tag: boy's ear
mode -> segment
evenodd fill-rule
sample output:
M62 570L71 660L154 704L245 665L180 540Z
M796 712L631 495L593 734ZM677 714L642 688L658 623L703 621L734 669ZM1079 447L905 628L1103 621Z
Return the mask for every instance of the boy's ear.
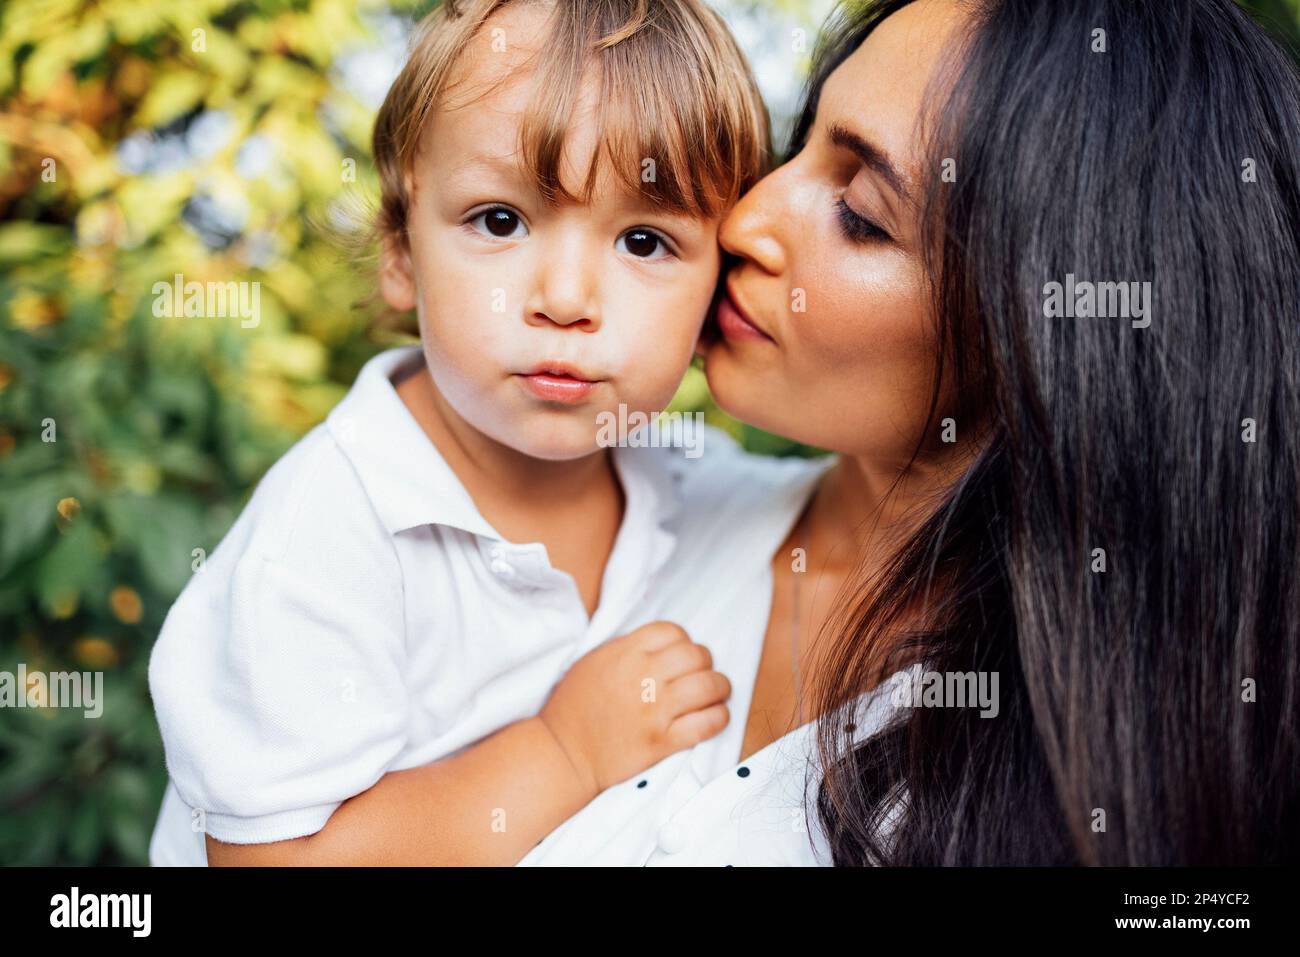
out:
M381 292L386 303L392 308L399 311L407 311L415 308L417 300L417 290L408 246L397 238L389 236L383 240L381 255L380 282Z

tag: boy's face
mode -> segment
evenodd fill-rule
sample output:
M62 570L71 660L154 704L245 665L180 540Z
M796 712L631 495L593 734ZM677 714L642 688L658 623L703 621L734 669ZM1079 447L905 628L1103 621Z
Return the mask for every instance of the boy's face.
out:
M545 14L534 5L507 6L487 23L505 28L509 52L494 53L486 41L468 52L453 81L472 92L501 84L465 104L438 111L427 126L408 186L408 251L386 245L381 284L386 301L396 309L417 308L426 361L439 391L457 415L489 438L536 458L563 461L595 451L599 412L658 412L670 401L688 364L718 278L717 221L656 210L645 196L627 194L604 168L589 204L546 205L518 158L519 126L534 91L529 71L506 77L529 54L528 39L540 35ZM598 145L592 110L599 86L592 78L584 82L577 110L569 120L562 171L564 185L577 193Z

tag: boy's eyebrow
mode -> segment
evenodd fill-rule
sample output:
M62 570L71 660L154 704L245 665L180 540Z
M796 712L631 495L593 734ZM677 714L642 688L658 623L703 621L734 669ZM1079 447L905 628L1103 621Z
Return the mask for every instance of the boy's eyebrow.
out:
M624 189L619 188L618 208L627 212L646 213L652 216L685 223L704 218L699 214L680 209L666 207L656 201L643 190Z
M475 167L482 167L516 176L522 169L516 154L485 154L475 154L459 165L458 169L465 169Z
M911 204L912 198L904 183L903 179L884 151L857 134L838 123L831 123L828 132L831 142L856 154L862 163L880 175L900 198Z
M626 188L621 184L606 184L616 192L612 200L616 208L624 213L645 213L657 218L679 222L684 226L705 217L686 210L667 208L657 202L644 190ZM508 178L521 183L535 185L535 179L524 166L517 153L509 154L476 154L471 156L451 173L450 177L480 169L497 172Z

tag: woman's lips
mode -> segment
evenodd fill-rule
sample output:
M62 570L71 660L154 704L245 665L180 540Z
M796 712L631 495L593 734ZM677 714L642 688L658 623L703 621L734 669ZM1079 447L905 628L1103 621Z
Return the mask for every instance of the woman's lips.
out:
M519 374L517 377L528 391L544 401L574 404L584 401L595 389L601 380L587 378L581 373L562 366L539 367L531 373Z
M717 309L717 324L723 335L729 339L742 340L755 340L773 342L771 338L750 321L747 315L735 302L729 290L722 296Z

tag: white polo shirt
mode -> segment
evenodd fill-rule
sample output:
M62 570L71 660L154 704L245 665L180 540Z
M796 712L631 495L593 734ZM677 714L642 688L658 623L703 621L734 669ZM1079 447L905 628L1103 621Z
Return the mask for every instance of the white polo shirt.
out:
M680 448L616 448L612 458L626 498L625 514L602 580L600 605L589 619L572 576L551 566L544 544L507 542L481 516L467 492L403 404L390 378L400 365L422 361L418 345L385 352L368 362L339 406L268 471L237 521L170 610L150 659L149 678L170 779L149 852L153 864L206 864L204 831L232 843L266 843L315 833L344 800L366 790L386 773L439 760L518 719L536 714L567 667L596 645L654 619L660 606L651 600L674 548L685 474L731 482L745 461L728 436L708 429L699 459L688 460Z

